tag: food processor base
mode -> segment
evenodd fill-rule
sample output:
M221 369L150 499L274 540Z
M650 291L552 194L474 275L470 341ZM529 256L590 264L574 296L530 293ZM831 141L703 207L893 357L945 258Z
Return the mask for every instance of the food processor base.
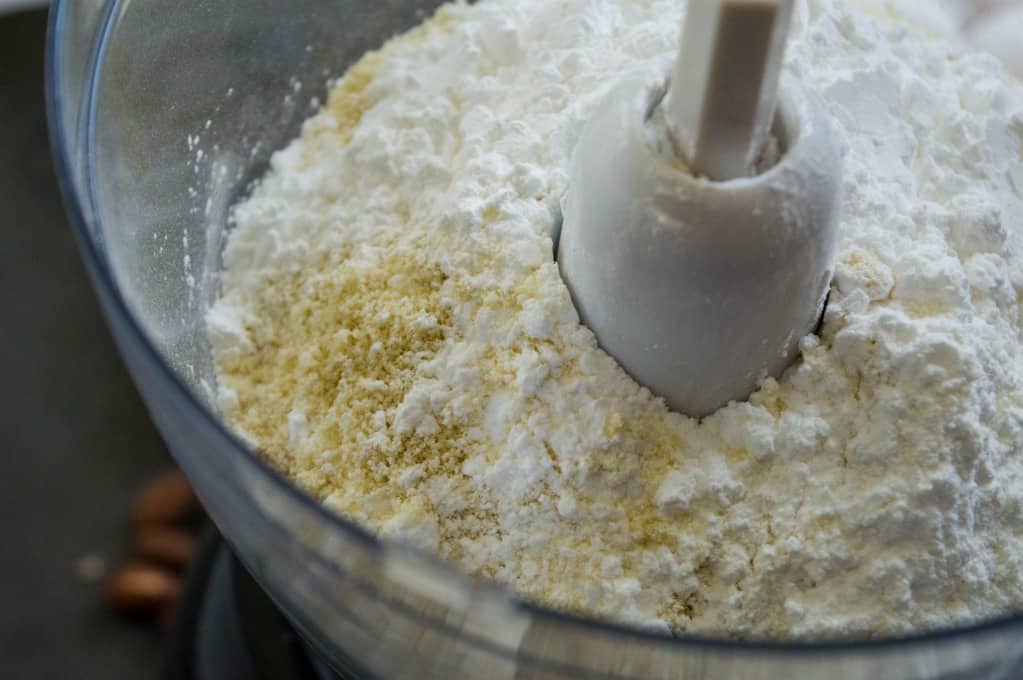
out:
M240 563L220 536L212 531L192 566L181 595L168 637L164 666L160 677L164 680L359 680L374 677L350 665L343 669L333 669L319 659Z

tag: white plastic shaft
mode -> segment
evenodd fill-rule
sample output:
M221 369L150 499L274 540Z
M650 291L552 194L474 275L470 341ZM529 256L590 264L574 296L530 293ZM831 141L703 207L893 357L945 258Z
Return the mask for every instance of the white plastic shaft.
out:
M778 83L794 0L691 0L684 22L679 52L672 74L666 105L667 121L680 154L694 173L720 181L750 176L768 133L777 104Z

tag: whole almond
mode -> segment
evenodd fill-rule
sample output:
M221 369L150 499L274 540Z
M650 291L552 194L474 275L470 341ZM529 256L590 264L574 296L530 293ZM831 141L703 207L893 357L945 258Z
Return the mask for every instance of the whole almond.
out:
M110 574L105 583L105 598L110 606L123 613L137 615L152 615L162 606L175 600L180 590L180 579L171 571L144 563L129 563L120 567Z
M140 491L136 498L132 514L133 522L137 528L154 524L165 525L183 523L191 518L198 510L199 504L186 477L179 471L175 470L159 476Z
M192 535L185 531L170 527L154 524L146 524L139 526L136 535L135 549L138 555L146 559L177 569L184 569L191 561L197 550L198 542Z

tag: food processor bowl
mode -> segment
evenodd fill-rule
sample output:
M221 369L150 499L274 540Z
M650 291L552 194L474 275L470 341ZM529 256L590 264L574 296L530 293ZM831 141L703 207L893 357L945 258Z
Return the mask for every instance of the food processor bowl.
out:
M362 528L328 512L254 454L220 421L214 401L215 377L202 317L215 297L229 209L267 168L270 154L286 145L324 98L328 84L366 51L422 20L439 3L426 0L57 0L51 11L47 75L51 135L61 185L80 250L121 351L161 433L217 525L248 570L321 657L341 673L390 678L575 678L580 677L725 678L1016 678L1023 649L1023 620L1020 616L898 639L857 642L745 642L699 637L670 638L556 612L521 600L495 584L479 582L435 557L377 538Z

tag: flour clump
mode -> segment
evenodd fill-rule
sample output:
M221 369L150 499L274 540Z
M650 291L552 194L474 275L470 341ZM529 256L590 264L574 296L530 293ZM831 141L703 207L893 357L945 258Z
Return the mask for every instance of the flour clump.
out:
M880 1L799 1L785 67L821 98L844 147L844 193L836 274L820 335L803 338L800 359L782 376L700 422L670 411L605 354L579 320L551 254L574 145L594 107L619 78L635 69L661 70L674 57L683 5L676 0L485 0L444 6L422 26L368 54L337 83L325 108L306 123L299 139L275 155L269 172L237 208L224 256L223 293L207 318L225 417L277 467L337 512L388 536L414 542L536 601L567 610L678 633L692 631L747 637L883 635L953 625L1023 608L1023 362L1019 303L1023 279L1023 93L993 58L965 51Z

